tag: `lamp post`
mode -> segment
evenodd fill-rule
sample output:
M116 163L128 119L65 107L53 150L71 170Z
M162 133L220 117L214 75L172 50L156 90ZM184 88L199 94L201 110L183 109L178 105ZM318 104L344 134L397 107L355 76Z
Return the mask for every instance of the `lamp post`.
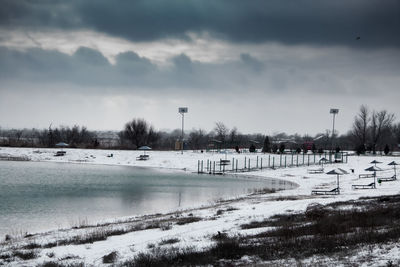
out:
M182 124L181 141L181 154L183 154L183 150L184 144L183 146L184 134L184 114L188 112L188 108L186 107L180 107L179 106L178 111L182 116Z
M332 138L332 143L331 150L333 153L334 149L334 133L335 129L334 131L335 125L335 117L337 113L338 115L339 109L331 108L330 110L330 114L333 114L333 123Z

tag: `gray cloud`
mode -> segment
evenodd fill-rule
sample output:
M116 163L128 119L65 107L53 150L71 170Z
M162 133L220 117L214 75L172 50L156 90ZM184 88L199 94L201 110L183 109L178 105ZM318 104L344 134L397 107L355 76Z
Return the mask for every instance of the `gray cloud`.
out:
M74 52L74 57L77 61L87 65L101 67L108 67L110 64L108 60L104 57L102 53L96 50L89 48L85 47L81 47Z
M262 71L264 68L264 64L260 61L252 57L251 55L247 54L241 54L240 57L241 61L250 68L255 71L258 72Z
M169 37L188 39L187 32L201 33L206 32L236 42L258 42L273 41L289 44L332 45L342 45L360 48L365 47L400 46L400 36L398 32L400 25L400 3L396 0L354 0L320 1L308 0L290 1L272 0L268 1L260 0L243 1L239 0L188 0L184 1L178 0L163 1L158 0L116 1L101 0L71 1L54 0L28 1L3 0L0 12L0 26L6 28L16 28L20 27L34 30L59 29L91 29L135 41L151 41ZM361 40L354 40L359 35Z
M115 64L111 64L99 51L82 46L71 55L52 50L33 48L21 51L0 46L0 80L4 83L16 83L24 82L32 87L48 84L70 84L80 92L91 93L96 87L97 93L109 92L109 88L113 88L113 92L136 93L145 90L155 94L168 90L172 92L183 92L195 94L207 92L214 94L238 93L249 92L267 93L272 95L297 94L339 94L346 93L350 95L375 93L377 88L382 88L387 92L398 94L396 85L399 81L398 69L400 69L399 52L387 51L382 51L378 53L363 52L355 53L351 50L342 51L338 50L326 51L310 58L303 58L303 52L299 50L300 56L296 58L283 54L277 59L262 61L247 53L238 54L237 59L221 63L206 63L193 60L185 54L176 55L169 60L170 65L161 67L150 60L131 51L117 54Z
M157 66L152 63L149 59L142 57L141 57L137 54L133 52L129 51L130 52L126 52L118 54L116 58L116 67L119 72L124 73L129 75L133 75L146 74L157 70Z

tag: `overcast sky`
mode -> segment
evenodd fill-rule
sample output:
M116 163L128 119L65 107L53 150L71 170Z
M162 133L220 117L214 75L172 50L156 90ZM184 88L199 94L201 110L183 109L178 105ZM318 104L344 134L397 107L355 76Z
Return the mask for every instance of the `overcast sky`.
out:
M87 0L83 1L46 0L30 1L0 0L0 128L43 128L51 125L84 125L93 130L121 130L125 123L134 118L145 118L157 129L172 129L180 127L180 116L176 110L181 106L188 106L189 112L185 118L185 129L200 128L211 130L217 121L222 121L230 128L236 126L240 132L271 134L279 132L316 134L332 128L332 117L329 113L329 108L340 108L335 125L341 135L349 130L360 105L365 104L376 110L386 109L400 118L400 0L344 0L326 1L304 0L149 0L131 1Z

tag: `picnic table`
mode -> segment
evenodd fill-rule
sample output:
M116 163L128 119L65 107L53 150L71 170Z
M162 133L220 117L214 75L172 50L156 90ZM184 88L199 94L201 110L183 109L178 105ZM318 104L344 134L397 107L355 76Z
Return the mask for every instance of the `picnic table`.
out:
M66 151L58 151L53 155L56 156L64 156L66 153Z
M141 155L137 157L136 160L148 160L149 159L149 155Z

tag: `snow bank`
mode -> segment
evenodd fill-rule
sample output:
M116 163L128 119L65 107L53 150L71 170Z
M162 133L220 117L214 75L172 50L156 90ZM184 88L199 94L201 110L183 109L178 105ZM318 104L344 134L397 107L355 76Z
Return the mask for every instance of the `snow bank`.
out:
M399 194L400 182L396 181L377 184L377 189L357 190L352 189L352 184L370 184L374 178L359 178L359 174L367 173L363 170L371 166L370 162L375 159L383 163L378 165L384 170L377 175L388 177L393 175L393 169L386 165L393 160L399 162L399 158L395 157L372 156L349 156L348 163L330 164L325 165L323 173L310 174L307 170L316 167L301 167L266 169L237 175L248 175L256 177L268 177L282 179L297 183L300 187L290 190L281 191L271 194L250 195L244 198L225 201L196 209L152 217L160 220L176 216L196 216L204 218L200 221L182 225L174 225L169 229L152 229L137 231L110 237L105 240L89 244L60 246L39 250L39 257L29 261L13 261L10 265L34 265L52 260L48 255L55 255L55 260L71 255L78 256L77 261L82 261L88 264L101 265L101 257L115 250L119 253L119 262L128 259L140 252L144 252L164 239L173 238L180 240L172 246L194 246L200 249L208 246L213 243L211 236L219 232L248 234L252 231L260 231L260 229L242 230L239 225L256 220L261 220L276 214L288 212L304 211L309 204L316 202L324 204L336 201L343 201L366 196L373 196ZM181 169L192 172L197 171L197 160L217 160L225 158L225 154L185 151L183 155L179 152L171 151L153 151L147 152L150 156L150 160L137 162L136 158L143 152L137 151L65 149L66 155L62 157L54 157L56 149L18 148L0 148L0 154L14 156L25 156L34 161L64 162L82 164L101 164L148 167L170 169ZM0 245L1 251L5 252L28 243L42 243L62 239L69 236L73 236L95 228L86 229L70 229L39 234L32 237L7 242ZM310 192L314 189L328 190L336 187L336 176L325 173L334 168L342 168L349 173L340 177L340 195L326 196L312 196ZM254 163L257 155L227 153L227 159L235 158L241 161L250 158ZM134 220L145 221L149 218L145 216L129 219ZM258 157L266 159L270 155L258 154ZM118 227L124 224L120 222L111 226Z

